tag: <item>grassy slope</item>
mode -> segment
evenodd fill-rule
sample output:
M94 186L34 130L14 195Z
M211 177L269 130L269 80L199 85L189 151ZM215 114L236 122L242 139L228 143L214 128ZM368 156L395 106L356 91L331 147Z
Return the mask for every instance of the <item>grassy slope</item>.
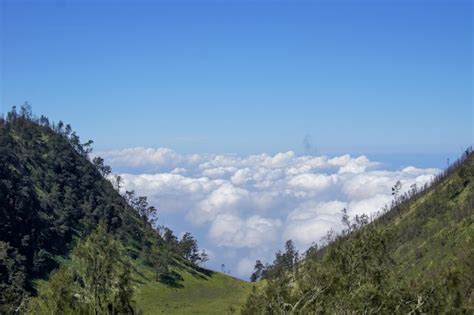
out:
M411 202L401 216L395 216L388 224L395 229L395 236L391 245L399 268L407 279L417 282L441 281L443 274L449 270L457 270L467 282L474 280L474 153L446 177ZM463 299L466 307L474 310L474 293L472 289L466 288L467 294Z
M424 280L428 280L451 268L455 267L467 276L472 276L474 265L469 263L473 256L474 246L474 208L472 207L474 194L474 179L471 174L461 180L460 171L451 174L410 205L409 209L401 218L392 222L398 230L398 243L395 252L395 257L408 278ZM470 156L461 167L465 169L474 169L474 156ZM474 306L474 298L472 294L467 305Z
M184 278L175 287L166 285L154 280L154 272L145 268L141 268L137 281L141 282L137 289L136 300L139 309L146 314L223 314L230 313L230 307L238 310L245 301L247 296L251 289L252 284L230 276L220 273L206 270L196 271L195 269L183 268L177 272Z
M388 227L392 233L389 245L393 252L396 265L395 272L399 272L412 283L442 283L448 271L459 271L461 281L465 284L462 287L462 297L464 308L474 312L474 153L472 153L460 164L448 171L448 175L418 195L410 199L404 204L401 214L394 209L387 215L372 223L384 229ZM320 252L319 259L325 254L327 248L323 248ZM265 285L261 280L261 286ZM351 242L350 238L345 240Z
M152 268L146 267L137 261L133 261L134 268L133 277L136 283L135 300L137 309L144 314L231 314L231 307L237 312L244 303L254 284L221 273L203 269L180 265L173 269L183 278L172 286L155 280L156 273ZM49 289L49 280L35 279L35 288L41 293ZM62 260L67 264L70 260Z

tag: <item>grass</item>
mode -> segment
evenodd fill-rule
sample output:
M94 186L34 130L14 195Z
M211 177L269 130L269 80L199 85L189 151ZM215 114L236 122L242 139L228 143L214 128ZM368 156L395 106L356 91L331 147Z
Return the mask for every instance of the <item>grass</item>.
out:
M202 269L199 271L189 268L184 268L176 271L181 277L181 281L174 285L167 285L155 280L153 271L142 267L139 272L140 276L136 279L139 283L136 293L136 300L139 310L146 314L227 314L238 313L241 306L245 303L246 299L252 288L253 284L221 273Z
M246 302L247 297L251 291L253 286L260 286L260 283L250 283L225 274L204 269L180 265L174 269L180 280L170 285L165 284L155 280L155 271L134 260L134 268L133 277L135 281L135 302L140 314L149 315L162 314L239 314L241 306ZM35 279L34 285L38 292L44 292L49 289L49 281L45 279ZM64 259L63 264L69 264L70 260Z
M398 237L393 244L395 257L406 278L416 281L428 281L443 278L443 274L450 270L456 270L460 272L463 279L472 277L472 264L474 237L474 214L472 206L469 207L474 190L474 179L471 175L463 186L459 172L454 172L435 187L415 201L401 217L396 219L394 223L398 230ZM466 296L465 306L474 309L474 291L470 296ZM465 161L463 168L472 170L474 166L474 157ZM468 206L466 214L457 214L457 211ZM409 237L402 237L408 233Z

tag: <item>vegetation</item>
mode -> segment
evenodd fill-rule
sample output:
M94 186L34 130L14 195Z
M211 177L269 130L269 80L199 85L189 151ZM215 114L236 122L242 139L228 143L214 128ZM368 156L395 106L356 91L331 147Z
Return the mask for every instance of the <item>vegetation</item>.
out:
M42 310L55 313L116 314L134 312L133 291L137 285L132 271L144 265L154 273L153 281L169 286L176 286L182 279L175 270L177 266L185 266L190 270L200 270L198 263L207 259L207 254L199 251L196 240L188 232L179 241L169 228L157 226L157 209L148 204L147 198L128 191L120 196L121 176L111 176L111 169L101 157L90 158L92 141L82 142L69 125L50 123L48 117L33 117L29 104L25 104L18 112L14 107L0 122L0 314L10 314L22 312L28 309L38 312Z
M252 292L242 310L242 314L288 314L341 313L372 314L407 313L411 314L432 313L461 313L474 311L474 153L469 148L462 158L437 177L432 184L419 189L415 186L401 196L401 183L397 182L392 190L394 198L391 208L379 213L372 221L366 216L357 216L352 222L344 209L341 217L346 229L337 235L330 231L324 241L326 245L320 249L315 245L308 249L301 262L297 263L298 256L288 240L284 253L277 253L274 263L265 266L258 260L251 280L265 279L261 289Z
M179 240L170 229L158 225L157 209L148 203L147 198L130 191L120 194L122 181L100 157L90 158L92 141L82 142L69 125L50 123L47 117L34 117L26 103L18 112L15 108L0 120L0 314L32 313L37 314L70 314L203 313L283 314L346 313L466 313L474 311L474 154L469 148L462 157L425 187L413 187L402 195L402 184L396 182L392 190L393 204L374 217L358 216L351 220L344 209L341 218L346 228L339 234L329 232L321 248L314 244L301 256L290 239L286 242L283 251L278 252L272 265L257 261L251 284L201 267L209 258L204 250L200 251L196 239L187 232Z
M31 302L29 306L29 312L33 314L130 314L136 313L133 303L133 291L131 273L131 265L120 243L110 234L106 232L105 227L101 224L94 232L83 241L79 242L72 252L71 261L63 265L51 275L48 289Z
M153 278L154 271L146 268L140 268L140 276L137 275L137 280L143 283L137 288L135 302L145 314L238 314L240 308L245 302L254 284L231 277L222 273L214 272L203 269L196 269L185 266L176 266L172 268L181 279L178 285L174 286L169 286L162 282L154 281Z

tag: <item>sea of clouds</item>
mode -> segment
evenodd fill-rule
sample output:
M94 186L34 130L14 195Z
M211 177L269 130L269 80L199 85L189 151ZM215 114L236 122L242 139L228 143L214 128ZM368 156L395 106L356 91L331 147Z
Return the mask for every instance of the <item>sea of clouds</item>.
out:
M99 153L121 176L124 181L123 190L134 190L141 195L146 195L159 210L161 223L167 224L179 235L187 231L192 232L211 256L208 267L220 270L223 263L233 274L247 279L257 258L271 263L273 253L281 248L285 240L292 239L302 252L313 242L319 242L329 229L340 230L341 210L346 207L350 215L375 213L392 200L391 189L398 180L402 183L402 191L406 191L414 184L421 186L441 170L430 168L405 167L397 170L386 170L383 165L364 156L355 157L347 155L333 157L308 155L298 156L292 151L278 153L274 155L264 154L244 156L225 154L180 154L168 148L148 148L138 147Z

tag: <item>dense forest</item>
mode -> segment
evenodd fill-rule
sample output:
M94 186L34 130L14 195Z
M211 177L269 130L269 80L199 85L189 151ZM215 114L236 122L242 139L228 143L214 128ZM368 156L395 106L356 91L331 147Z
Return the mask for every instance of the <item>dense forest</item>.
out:
M198 251L197 242L189 232L179 240L171 230L157 224L157 209L148 204L147 198L130 191L120 194L121 176L112 176L111 170L100 157L90 158L92 140L82 143L71 127L62 122L52 123L45 116L33 117L30 105L24 104L18 111L15 107L5 116L0 119L0 314L8 314L28 312L55 314L73 313L96 314L121 314L134 313L133 294L130 272L132 261L138 261L154 270L156 279L164 283L172 283L179 280L172 269L172 265L185 265L198 269L199 261L208 259L206 253ZM50 280L49 291L39 296L35 285L36 279L47 279L53 270Z
M408 192L401 194L401 183L396 183L391 191L394 197L391 207L387 207L371 218L365 215L349 218L346 210L342 209L341 218L345 228L337 234L329 230L320 249L315 243L301 257L290 240L286 242L283 252L278 252L273 263L264 265L261 261L257 261L250 281L261 280L260 290L255 288L242 309L243 314L426 314L453 314L474 312L474 152L468 148L463 156L429 184L419 188L413 185Z

